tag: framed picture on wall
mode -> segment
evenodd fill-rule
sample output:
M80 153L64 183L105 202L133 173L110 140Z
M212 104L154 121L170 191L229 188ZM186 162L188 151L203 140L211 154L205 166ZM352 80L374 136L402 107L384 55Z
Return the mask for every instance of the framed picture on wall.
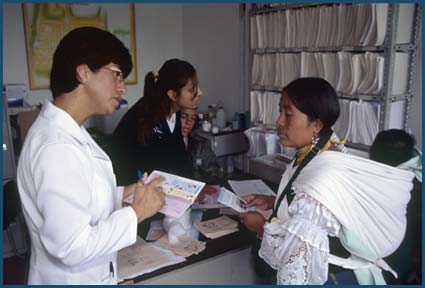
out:
M123 42L130 51L133 62L133 70L126 79L125 84L137 84L137 70L135 32L134 4L130 3L117 4L113 3L107 4L100 3L88 4L44 3L24 3L23 6L23 14L27 57L30 85L30 89L47 89L49 85L50 71L54 52L61 38L70 31L78 27L87 26L91 26L107 30L112 33Z

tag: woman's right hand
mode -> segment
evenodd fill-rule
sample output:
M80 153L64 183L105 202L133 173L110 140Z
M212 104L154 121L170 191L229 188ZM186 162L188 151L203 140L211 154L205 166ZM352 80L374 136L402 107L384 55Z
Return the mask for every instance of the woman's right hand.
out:
M164 206L165 202L165 194L162 190L158 185L166 179L161 176L154 179L146 184L141 180L137 181L133 202L131 206L134 210L137 216L138 223L154 215Z
M263 226L266 221L266 219L260 214L256 212L248 212L246 213L240 213L238 216L240 217L241 221L247 228L249 230L253 232L257 232L260 226Z
M276 197L275 196L265 195L254 194L250 194L243 197L242 197L247 203L245 204L245 208L254 207L264 210L268 210L273 208L274 206L275 199Z

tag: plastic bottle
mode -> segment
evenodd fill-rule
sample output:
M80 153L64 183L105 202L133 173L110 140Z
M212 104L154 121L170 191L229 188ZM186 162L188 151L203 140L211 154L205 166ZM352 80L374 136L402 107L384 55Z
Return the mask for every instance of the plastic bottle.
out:
M226 124L226 114L222 106L220 106L216 114L217 123L217 127L221 130L225 128Z
M213 123L213 121L216 117L216 113L215 104L212 104L208 106L208 121L212 123Z

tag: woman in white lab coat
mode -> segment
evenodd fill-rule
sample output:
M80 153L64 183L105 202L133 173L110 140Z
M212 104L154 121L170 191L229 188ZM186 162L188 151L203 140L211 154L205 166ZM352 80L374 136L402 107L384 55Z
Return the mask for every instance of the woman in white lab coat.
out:
M28 132L18 164L18 185L24 214L31 238L31 258L28 284L117 284L117 251L136 242L137 224L143 220L155 214L164 204L164 194L157 185L164 179L157 179L147 184L140 182L124 187L117 187L111 161L102 149L96 144L82 125L90 116L109 114L114 112L126 90L123 78L129 74L132 68L131 56L122 42L109 32L91 27L76 28L66 35L60 42L54 54L50 80L53 102L46 101L38 117ZM134 193L134 200L132 204L122 208L122 199Z

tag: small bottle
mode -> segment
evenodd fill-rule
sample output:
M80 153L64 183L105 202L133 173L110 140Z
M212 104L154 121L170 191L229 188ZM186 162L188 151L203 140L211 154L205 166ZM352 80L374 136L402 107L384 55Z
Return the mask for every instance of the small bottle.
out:
M202 128L202 124L204 120L204 114L202 113L198 113L197 117L197 121L196 124L197 122L197 127Z
M217 123L217 127L221 130L223 130L225 128L226 124L226 114L222 106L220 106L216 114Z
M235 112L235 114L232 120L232 129L235 130L239 129L239 113L237 112Z
M216 113L215 104L212 104L208 106L208 118L209 122L213 123L213 121L216 117Z
M210 122L206 121L205 120L202 124L202 130L206 132L210 132L211 130L211 126L212 126Z

